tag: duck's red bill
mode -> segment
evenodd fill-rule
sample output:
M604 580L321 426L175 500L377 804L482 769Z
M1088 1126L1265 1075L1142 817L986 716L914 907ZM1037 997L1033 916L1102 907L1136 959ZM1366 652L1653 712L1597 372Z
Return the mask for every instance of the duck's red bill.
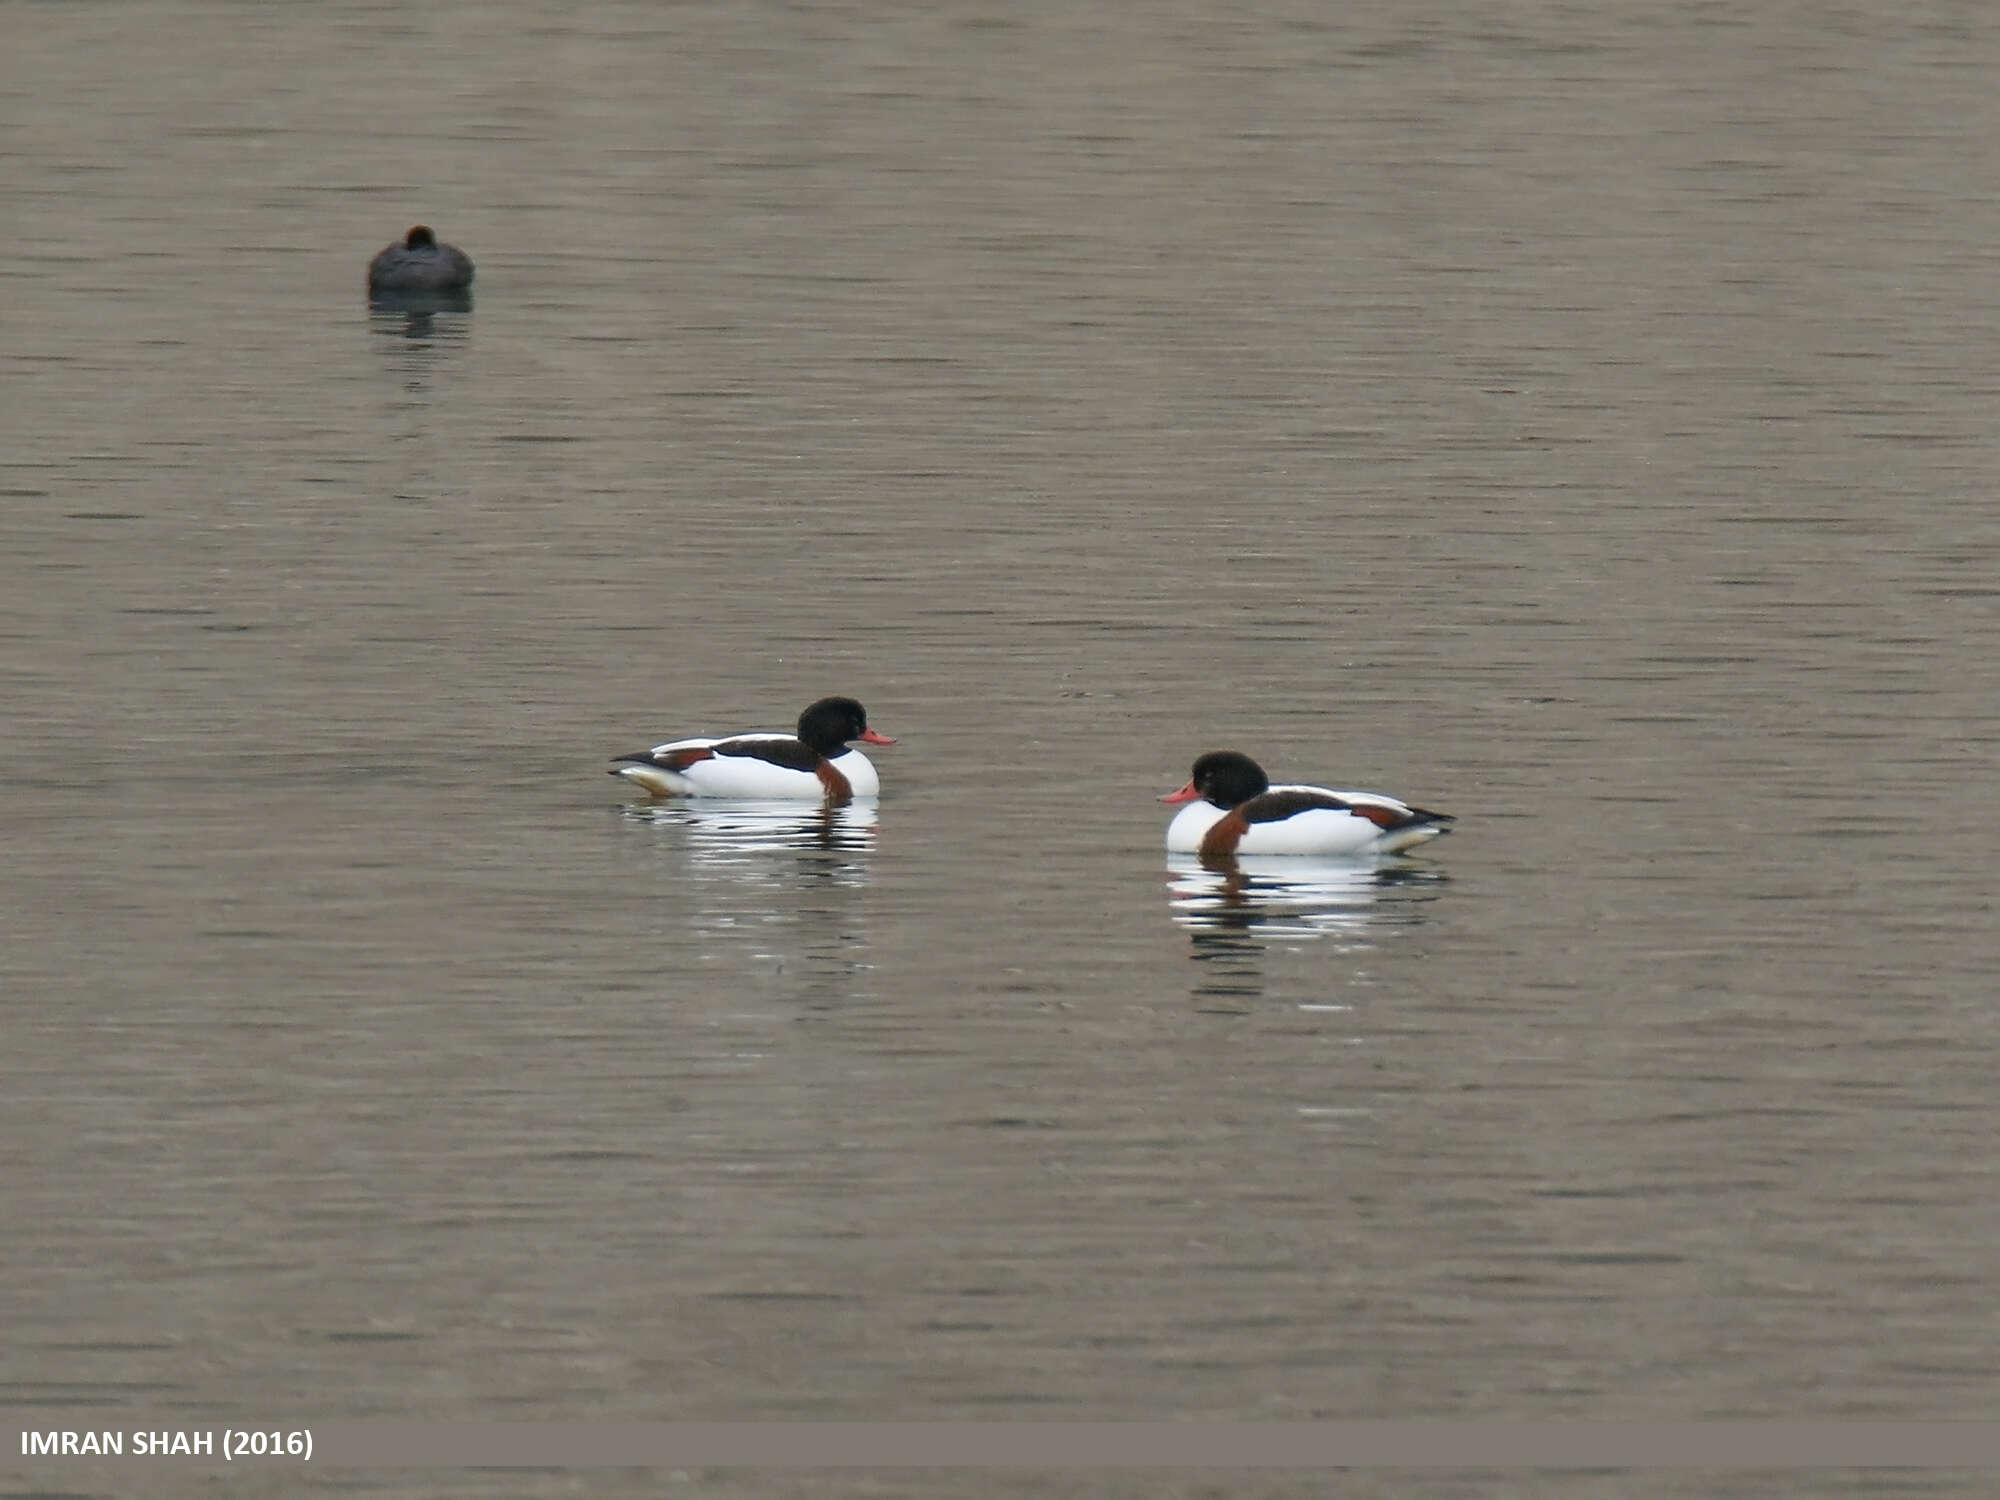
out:
M892 745L896 743L896 739L881 734L871 728L863 731L860 738L865 743L877 745Z
M1196 791L1195 784L1191 781L1177 792L1160 796L1158 800L1168 804L1180 804L1196 800L1200 794Z

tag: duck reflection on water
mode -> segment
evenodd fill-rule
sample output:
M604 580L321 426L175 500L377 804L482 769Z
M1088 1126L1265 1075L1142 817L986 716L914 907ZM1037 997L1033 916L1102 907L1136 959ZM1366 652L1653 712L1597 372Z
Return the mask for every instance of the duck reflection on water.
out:
M865 895L877 830L877 804L871 799L816 806L795 801L677 799L620 808L623 824L658 835L674 891L662 908L689 947L677 948L668 995L677 1007L699 1006L710 995L728 995L732 1025L749 1013L846 1012L862 1001L872 977ZM689 975L702 976L691 989Z
M1316 859L1293 856L1248 856L1206 861L1191 855L1169 856L1167 876L1171 920L1190 935L1191 958L1205 967L1194 993L1200 1000L1229 1002L1259 998L1264 992L1263 957L1268 947L1332 940L1344 950L1372 946L1371 937L1379 929L1411 925L1422 919L1420 908L1447 879L1440 870L1412 860L1373 857Z
M874 849L878 828L878 805L872 798L818 806L783 800L682 800L625 806L621 811L628 822L685 830L686 846L695 867L752 874L776 851L820 851L845 856L866 854ZM863 868L858 860L839 859L827 867L828 872L845 868L858 876Z

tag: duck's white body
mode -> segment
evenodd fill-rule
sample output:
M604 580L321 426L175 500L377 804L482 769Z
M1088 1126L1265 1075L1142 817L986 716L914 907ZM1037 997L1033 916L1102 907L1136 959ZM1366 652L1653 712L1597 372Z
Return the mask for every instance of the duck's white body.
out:
M865 755L848 747L850 741L887 745L895 742L868 727L864 706L851 698L835 697L817 700L801 714L796 734L762 730L725 737L688 737L614 759L612 771L657 797L700 797L768 801L822 801L836 804L876 797L880 789L876 771Z
M615 772L658 796L671 796L769 800L821 800L839 792L816 770L795 769L755 755L760 741L773 748L797 742L794 736L772 730L727 737L697 737L664 743L647 752L658 764L628 763L617 766ZM844 779L852 798L876 798L880 792L879 778L873 764L860 751L851 749L827 758L824 765Z
M1359 811L1313 806L1272 821L1249 823L1235 842L1233 852L1240 855L1301 855L1344 856L1397 853L1439 835L1446 830L1437 823L1417 823L1398 828L1385 828ZM1165 837L1168 852L1197 853L1214 827L1232 812L1202 799L1186 805L1170 823ZM1397 820L1415 817L1415 810L1398 800L1377 794L1289 784L1272 786L1267 794L1307 793L1387 814Z
M1272 785L1259 765L1238 751L1216 751L1197 758L1190 780L1181 790L1160 799L1183 808L1167 827L1166 846L1169 852L1198 854L1204 861L1230 862L1243 855L1348 857L1396 854L1442 834L1453 817L1372 792L1342 791L1302 784Z

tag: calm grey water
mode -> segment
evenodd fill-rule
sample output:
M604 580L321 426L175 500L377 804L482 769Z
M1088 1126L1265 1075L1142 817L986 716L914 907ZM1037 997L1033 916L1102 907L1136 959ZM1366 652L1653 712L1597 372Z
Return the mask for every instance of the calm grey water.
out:
M1973 6L1374 6L360 5L324 5L9 5L2 70L0 661L5 693L2 1393L20 1419L335 1420L1989 1417L2000 1394L1994 764L1999 715L2000 20ZM1167 865L1157 796L1217 745L1248 749L1281 777L1380 788L1459 815L1458 832L1382 879L1336 868L1232 883ZM821 692L854 693L887 734L880 807L831 827L627 806L605 758L670 735L785 724ZM631 1494L1315 1494L1328 1477L741 1475L635 1479ZM365 259L420 220L479 261L471 313L369 314ZM1798 1494L1796 1475L1432 1476L1428 1494ZM607 1493L601 1475L259 1474L235 1485L419 1495ZM167 1494L199 1474L76 1466L15 1477L22 1489ZM1836 1493L1984 1493L1959 1475L1819 1476ZM1343 1494L1411 1494L1407 1480L1350 1475Z

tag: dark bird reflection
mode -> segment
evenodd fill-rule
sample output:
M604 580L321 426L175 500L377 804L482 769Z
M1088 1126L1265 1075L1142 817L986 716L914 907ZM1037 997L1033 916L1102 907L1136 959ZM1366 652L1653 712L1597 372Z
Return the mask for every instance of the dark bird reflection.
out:
M415 388L440 361L455 355L472 335L472 320L461 315L472 311L472 302L463 296L419 296L400 294L368 301L368 331L387 341L379 345Z
M1366 946L1375 928L1421 921L1421 906L1446 879L1441 872L1418 862L1390 858L1320 859L1284 856L1244 857L1206 865L1194 856L1171 856L1167 867L1171 920L1190 934L1191 958L1201 967L1192 994L1202 1009L1241 1010L1265 993L1264 958L1268 947L1331 939L1345 947Z
M413 338L433 335L437 314L464 315L474 310L471 291L441 292L408 292L382 291L371 294L368 299L369 313L383 332L390 323L401 322L405 333Z
M368 309L369 327L375 348L383 355L388 366L400 376L404 392L420 398L414 405L419 409L427 405L433 377L469 343L469 299L463 294L443 295L387 294L370 300Z

